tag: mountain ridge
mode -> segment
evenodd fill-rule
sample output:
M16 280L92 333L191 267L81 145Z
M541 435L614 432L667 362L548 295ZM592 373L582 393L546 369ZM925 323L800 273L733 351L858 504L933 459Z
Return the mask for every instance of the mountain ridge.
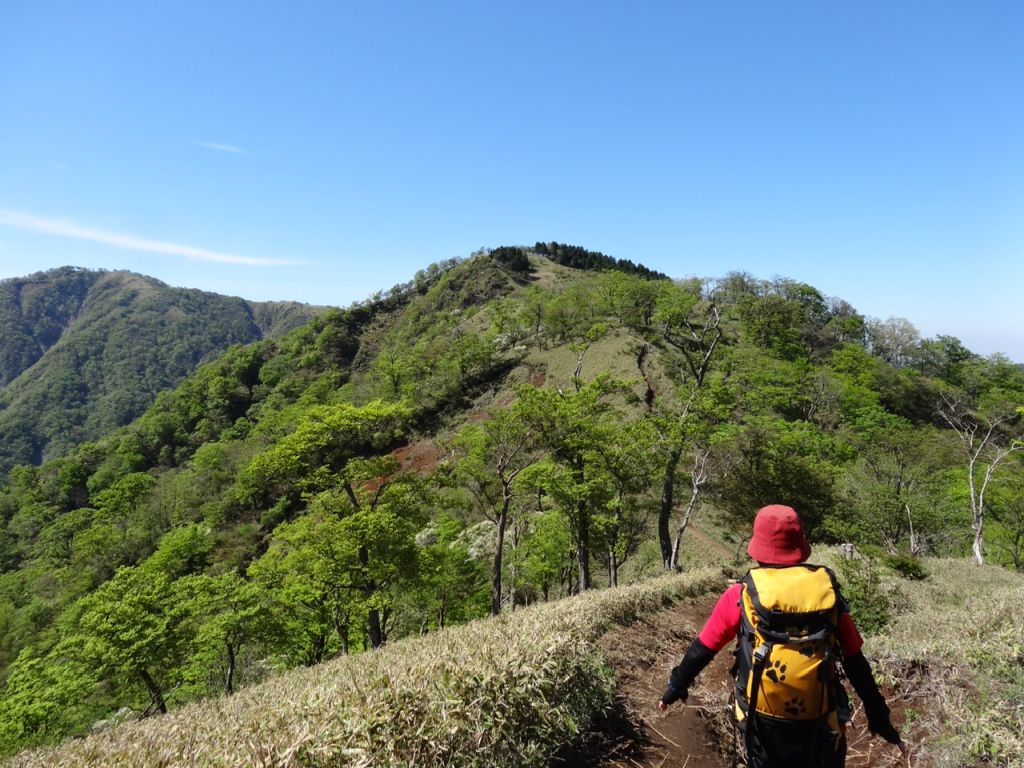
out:
M668 281L626 271L569 268L527 248L510 248L430 266L412 280L348 308L327 310L284 336L233 346L157 397L138 419L39 467L19 467L0 492L0 752L55 741L127 707L138 714L161 712L262 681L274 670L311 665L520 606L645 579L654 572L690 567L714 549L739 552L756 506L781 499L799 509L813 542L853 541L869 556L864 567L842 578L852 601L878 594L878 585L854 580L872 564L922 575L921 553L965 556L983 531L985 556L1019 570L1024 564L1014 513L1024 495L1017 454L1009 455L986 499L990 517L972 529L959 419L988 419L991 407L1024 400L1024 377L1003 359L974 356L953 339L914 340L901 324L873 326L848 305L793 280L760 281L734 273L714 281ZM1006 417L998 439L1018 439L1019 420ZM698 514L701 531L722 546L690 545Z
M174 288L154 278L126 271L65 267L0 281L0 453L0 476L17 463L37 463L66 453L82 441L94 440L137 417L159 392L174 386L198 365L232 346L281 335L327 309L294 302L254 302L188 288Z

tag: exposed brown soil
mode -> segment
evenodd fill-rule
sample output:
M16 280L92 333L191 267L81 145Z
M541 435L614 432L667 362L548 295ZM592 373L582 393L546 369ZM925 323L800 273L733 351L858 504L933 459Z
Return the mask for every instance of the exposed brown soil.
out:
M392 454L404 471L413 470L423 474L427 474L435 469L445 451L431 439L425 439L413 443L407 444L395 450Z
M670 670L679 660L709 614L715 601L711 599L674 607L602 638L601 644L618 677L622 711L636 732L634 737L625 729L600 758L588 764L605 768L633 766L659 766L663 768L731 766L731 732L728 728L727 710L730 687L728 672L732 659L729 653L720 653L701 676L685 704L675 704L664 714L658 710L657 703L665 687Z
M733 658L728 650L721 652L699 678L685 704L675 704L664 714L656 707L672 667L677 663L713 608L714 598L674 607L602 638L601 644L619 679L619 695L610 713L598 723L579 749L556 760L556 765L608 768L730 768L732 764L732 732L729 704L731 681L728 674ZM854 718L848 730L848 768L928 768L929 763L920 752L924 736L913 727L904 730L911 756L904 758L896 748L869 734L859 702L855 701ZM914 691L920 687L909 679L901 691L884 690L898 728L904 722L908 705L920 714L927 704Z

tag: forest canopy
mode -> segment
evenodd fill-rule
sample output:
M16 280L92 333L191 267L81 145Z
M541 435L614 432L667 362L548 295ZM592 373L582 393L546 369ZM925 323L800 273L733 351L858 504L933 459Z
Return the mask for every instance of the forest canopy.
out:
M954 338L922 339L906 321L873 319L804 283L735 273L712 279L669 280L645 268L575 247L540 243L533 248L505 247L430 266L409 282L348 308L326 311L281 336L232 346L159 395L136 420L73 446L59 458L12 467L0 494L0 740L5 752L79 732L125 708L137 715L157 713L264 679L275 671L356 652L474 618L687 565L683 543L697 527L719 546L740 551L756 507L778 501L796 506L815 542L850 542L885 559L955 554L1024 570L1024 529L1021 436L1024 371L1002 356L975 356ZM28 358L10 355L11 371ZM71 287L86 278L69 272Z

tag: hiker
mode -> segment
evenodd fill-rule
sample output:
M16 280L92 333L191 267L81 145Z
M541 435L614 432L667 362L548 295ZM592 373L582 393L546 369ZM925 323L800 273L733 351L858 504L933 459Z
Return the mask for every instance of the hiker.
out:
M738 636L733 673L736 684L735 721L743 735L749 768L843 768L846 754L845 729L850 718L848 697L837 677L836 660L840 654L844 671L863 703L870 731L904 750L899 733L891 723L889 710L861 650L863 641L830 569L805 563L811 551L795 509L775 504L760 509L755 518L748 553L758 563L741 582L730 585L717 602L709 619L672 674L658 706L664 712L674 701L685 700L696 677L731 640Z

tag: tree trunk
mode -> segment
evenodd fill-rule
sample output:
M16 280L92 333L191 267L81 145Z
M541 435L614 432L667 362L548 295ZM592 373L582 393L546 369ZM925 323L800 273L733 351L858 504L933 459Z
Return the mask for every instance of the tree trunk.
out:
M378 609L373 608L368 611L368 630L371 647L375 649L383 646L383 633L381 628L380 613Z
M673 559L673 545L670 530L670 522L674 501L674 488L676 472L682 451L681 447L674 446L669 455L665 468L662 496L659 509L658 524L659 540L664 567L671 570Z
M701 453L699 451L693 458L693 470L690 475L690 499L686 504L686 510L683 514L683 520L679 524L679 528L676 532L676 541L672 548L672 560L669 565L669 570L675 570L679 563L679 552L683 542L683 535L686 531L686 526L690 524L690 519L700 506L700 489L708 480L708 460L711 455L710 447Z
M980 515L973 526L974 530L974 538L972 550L975 563L978 565L984 564L983 543L983 519Z
M370 608L368 612L368 633L372 648L378 648L385 642L381 626L380 613L377 608ZM376 582L367 575L363 591L365 596L369 601L373 597L377 590ZM359 562L366 573L368 571L369 561L369 554L366 546L361 546L358 551Z
M514 557L509 569L509 578L504 585L507 590L507 599L510 611L516 610L516 595L517 571ZM520 540L522 531L519 525L513 525L512 530L512 537L511 548L513 552L518 552L520 544ZM529 605L529 599L524 596L524 605Z
M335 615L334 622L336 632L342 645L342 655L349 655L350 650L349 631L349 613L347 610L344 616Z
M139 675L146 687L151 697L151 708L156 707L154 708L162 714L167 714L167 707L162 692L154 679L146 669L140 669Z
M909 534L909 538L910 554L914 557L919 557L923 554L924 546L919 540L914 530L911 510L909 504L904 504L907 515Z
M679 560L679 555L681 547L681 543L687 524L685 520L678 528L674 541L671 555L670 570L674 570L678 568Z
M236 666L236 654L234 646L229 641L226 645L228 663L225 681L225 693L229 695L233 694L233 682Z
M317 664L323 660L327 644L327 637L322 633L309 635L311 643L310 647L306 653L304 663L307 667Z
M492 569L492 590L491 615L498 615L501 610L502 596L503 554L504 542L510 503L510 497L506 491L503 498L502 508L497 518L497 533L494 558Z
M691 496L681 522L678 528L672 551L670 569L675 570L678 566L678 561L682 538L694 513L699 505L700 488L698 484Z
M608 551L609 565L609 586L614 588L618 586L618 567L617 556L614 547L610 547Z
M585 503L581 502L577 508L578 519L577 524L579 541L577 543L577 561L579 577L578 582L578 591L582 592L590 589L592 585L590 572L589 539L589 514Z

